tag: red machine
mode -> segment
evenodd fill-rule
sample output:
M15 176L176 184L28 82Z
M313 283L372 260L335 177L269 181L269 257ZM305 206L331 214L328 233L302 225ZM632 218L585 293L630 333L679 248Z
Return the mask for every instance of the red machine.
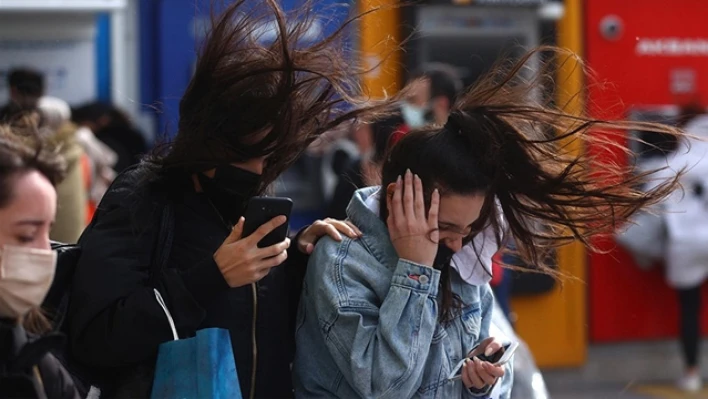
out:
M673 113L677 106L692 101L698 101L705 105L708 94L708 31L705 26L706 14L704 0L647 0L637 1L591 0L585 2L585 28L586 48L585 55L594 74L588 77L588 104L591 114L605 118L639 118L645 120L660 119ZM618 249L608 254L592 254L589 263L590 339L595 342L650 339L672 337L677 334L678 316L676 295L664 282L661 268L647 272L638 269L627 254ZM615 243L603 242L602 247L606 249L614 248ZM708 317L703 317L703 330L708 332ZM704 309L708 304L708 295L704 295ZM618 153L617 161L626 162Z

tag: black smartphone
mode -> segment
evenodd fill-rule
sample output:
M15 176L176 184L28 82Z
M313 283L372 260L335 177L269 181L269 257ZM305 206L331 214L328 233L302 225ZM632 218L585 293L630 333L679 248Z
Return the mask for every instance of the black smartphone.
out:
M244 216L245 221L243 237L251 236L260 226L268 222L275 217L283 215L287 218L286 222L274 230L258 242L258 247L263 248L279 243L285 240L288 234L288 230L289 220L292 209L293 203L290 198L280 197L254 197L249 200Z

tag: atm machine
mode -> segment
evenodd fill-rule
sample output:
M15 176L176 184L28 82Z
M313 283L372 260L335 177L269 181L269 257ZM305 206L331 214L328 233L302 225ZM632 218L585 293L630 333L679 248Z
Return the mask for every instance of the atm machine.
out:
M470 85L493 65L499 57L518 57L527 50L542 44L541 36L545 26L541 17L542 11L547 4L547 0L509 1L479 1L472 2L433 0L424 2L419 6L405 8L403 17L405 29L402 37L412 37L406 47L405 63L409 72L421 65L430 62L440 62L449 64L457 68L465 84Z

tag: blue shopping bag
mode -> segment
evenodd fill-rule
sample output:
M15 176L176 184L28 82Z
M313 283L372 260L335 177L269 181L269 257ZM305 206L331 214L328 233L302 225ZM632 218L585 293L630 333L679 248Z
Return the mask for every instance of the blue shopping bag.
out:
M175 340L162 344L159 349L151 398L156 399L208 399L242 399L229 332L225 329L211 328L198 331L195 337L179 340L172 317L159 292L155 289L155 295L166 314Z

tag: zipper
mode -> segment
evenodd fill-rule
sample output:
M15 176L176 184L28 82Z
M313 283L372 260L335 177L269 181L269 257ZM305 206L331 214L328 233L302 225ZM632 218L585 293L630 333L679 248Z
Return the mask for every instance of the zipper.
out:
M258 361L257 357L258 353L257 346L256 326L257 320L257 307L258 303L257 299L258 295L258 288L257 283L252 283L253 307L252 330L252 348L253 352L251 382L250 399L254 399L255 395L256 379L256 373Z

